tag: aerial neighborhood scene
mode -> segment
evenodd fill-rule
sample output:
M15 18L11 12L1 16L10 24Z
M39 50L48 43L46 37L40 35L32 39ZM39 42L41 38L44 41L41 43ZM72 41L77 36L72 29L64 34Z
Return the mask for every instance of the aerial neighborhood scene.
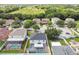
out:
M49 4L51 5L47 4L45 5L40 4L36 5L32 4L27 5L23 4L24 5L18 4L0 4L0 54L18 54L35 55L79 55L79 5L59 5Z

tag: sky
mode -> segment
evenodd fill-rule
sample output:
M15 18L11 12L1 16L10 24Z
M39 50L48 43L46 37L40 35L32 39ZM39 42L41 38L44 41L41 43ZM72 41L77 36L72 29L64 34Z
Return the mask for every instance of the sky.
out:
M0 0L0 4L79 4L79 0Z

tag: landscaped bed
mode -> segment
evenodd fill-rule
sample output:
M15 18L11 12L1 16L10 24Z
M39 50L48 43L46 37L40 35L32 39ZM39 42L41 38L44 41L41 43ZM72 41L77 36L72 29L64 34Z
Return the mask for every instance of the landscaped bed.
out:
M79 38L69 39L71 38L65 40L69 43L72 39L73 40L79 42Z
M32 33L32 31L27 31L27 35L30 36Z
M0 48L4 43L4 41L0 41Z

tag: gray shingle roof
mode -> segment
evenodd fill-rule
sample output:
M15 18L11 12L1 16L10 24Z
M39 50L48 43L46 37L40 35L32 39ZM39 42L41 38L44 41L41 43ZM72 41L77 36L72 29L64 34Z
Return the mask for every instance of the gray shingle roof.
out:
M69 46L53 46L52 49L52 53L53 51L54 55L75 55L75 54Z
M46 35L43 33L34 33L36 34L32 34L30 38L32 40L46 40Z
M60 46L53 46L52 49L53 47L53 51L54 55L65 55L65 54L62 47Z

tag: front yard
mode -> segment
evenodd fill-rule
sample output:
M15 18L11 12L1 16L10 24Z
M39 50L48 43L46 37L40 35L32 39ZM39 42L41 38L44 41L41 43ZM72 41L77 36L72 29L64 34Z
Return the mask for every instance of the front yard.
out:
M61 45L65 46L68 45L64 42L65 41L61 39L58 41L62 44Z
M74 38L76 39L66 39L66 40L68 43L72 40L79 42L79 38Z
M62 46L66 46L67 45L64 41L63 39L59 39L57 40L57 39L49 42L60 42Z

